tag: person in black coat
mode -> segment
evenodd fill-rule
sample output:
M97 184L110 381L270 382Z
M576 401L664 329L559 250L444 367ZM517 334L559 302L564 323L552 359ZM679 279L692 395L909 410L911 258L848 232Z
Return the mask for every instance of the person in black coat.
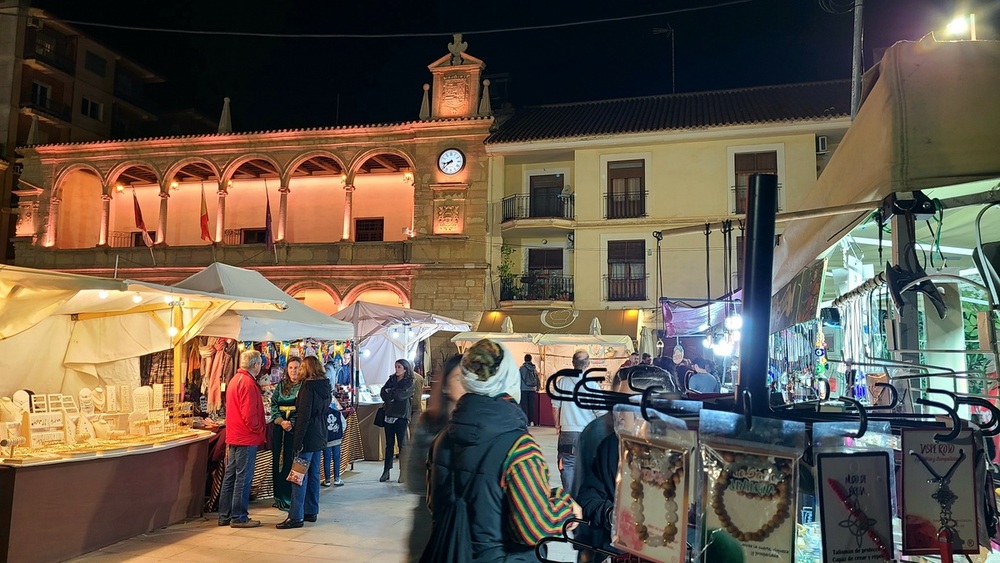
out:
M384 384L380 392L380 396L384 402L385 423L384 428L386 443L384 461L384 470L379 480L384 483L390 479L390 471L393 466L393 459L397 440L401 459L405 446L408 426L411 415L411 399L414 388L414 374L412 365L407 359L400 359L395 362L395 371ZM404 470L400 472L399 482L405 482Z
M296 400L296 419L292 452L309 464L302 485L292 484L292 500L287 519L275 526L279 529L301 528L304 521L315 522L318 516L321 454L327 443L327 412L332 400L332 388L323 365L316 356L308 356L303 361L300 369L302 381Z

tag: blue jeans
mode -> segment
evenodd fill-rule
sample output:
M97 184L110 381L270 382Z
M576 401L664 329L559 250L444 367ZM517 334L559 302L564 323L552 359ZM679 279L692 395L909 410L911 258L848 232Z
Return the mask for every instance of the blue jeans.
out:
M560 466L560 472L563 488L568 492L573 486L573 482L575 470L576 452L576 443L581 432L568 432L564 431L559 434L557 441L557 456Z
M247 446L229 445L227 455L228 459L219 498L219 520L225 520L230 519L235 522L243 522L249 519L248 510L250 491L254 470L257 446Z
M328 446L322 450L323 458L324 471L323 475L328 482L331 478L331 474L334 481L340 480L341 452L341 444L333 446ZM331 471L331 461L333 467Z
M294 520L302 520L305 514L315 515L319 513L319 494L321 451L301 452L298 456L310 462L302 485L292 484L292 500L288 518Z

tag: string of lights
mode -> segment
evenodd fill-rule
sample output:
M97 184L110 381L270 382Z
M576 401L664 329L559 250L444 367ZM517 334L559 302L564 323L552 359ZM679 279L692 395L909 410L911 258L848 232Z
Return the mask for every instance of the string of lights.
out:
M121 31L212 36L297 39L376 39L438 37L451 34L453 32L424 32L363 34L327 33L287 33L219 30L203 30L125 25L90 21L32 16L25 13L0 12L0 16L27 18L56 21L77 26L112 29ZM656 17L703 11L749 3L754 0L732 0L714 4L627 16L558 23L467 31L464 35L481 35L566 28Z

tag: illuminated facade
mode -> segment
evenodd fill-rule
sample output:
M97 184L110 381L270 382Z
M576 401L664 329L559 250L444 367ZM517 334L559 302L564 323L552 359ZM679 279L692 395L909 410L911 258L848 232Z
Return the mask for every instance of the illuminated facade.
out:
M430 65L433 86L425 86L418 120L403 123L44 145L23 149L16 247L16 265L173 283L215 261L256 269L286 291L321 311L332 313L360 299L416 308L477 322L485 306L488 268L486 248L487 168L483 142L493 123L486 91L480 96L482 62L464 53L465 44L457 37L448 54ZM148 247L136 223L137 205L154 246ZM202 228L202 201L209 217L207 237Z

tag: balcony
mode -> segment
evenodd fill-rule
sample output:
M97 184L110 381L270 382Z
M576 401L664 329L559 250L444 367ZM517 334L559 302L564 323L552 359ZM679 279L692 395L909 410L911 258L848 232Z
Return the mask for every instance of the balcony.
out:
M604 195L605 205L605 219L643 218L647 216L646 200L648 192L639 192L607 194Z
M37 43L33 45L26 45L24 56L25 61L38 61L47 66L63 72L71 76L75 76L75 69L76 65L73 58L59 54L52 50L48 49L44 43Z
M537 272L525 274L508 278L500 278L500 298L502 302L517 302L507 304L511 306L521 305L535 307L542 301L552 307L570 307L574 298L574 285L572 276Z
M502 199L502 221L505 222L518 219L555 218L573 220L575 216L574 195L544 197L524 195L512 195Z
M748 186L735 185L737 186L730 186L731 197L730 212L733 214L745 215L747 212L746 206L748 194ZM783 187L781 183L778 184L778 212L784 211L782 203L783 199L782 194Z
M606 275L607 301L647 301L647 287L648 275L616 276Z
M64 126L72 121L72 107L49 99L44 100L29 100L21 102L20 107L26 109L30 109L42 119L51 122L56 125L60 125Z

